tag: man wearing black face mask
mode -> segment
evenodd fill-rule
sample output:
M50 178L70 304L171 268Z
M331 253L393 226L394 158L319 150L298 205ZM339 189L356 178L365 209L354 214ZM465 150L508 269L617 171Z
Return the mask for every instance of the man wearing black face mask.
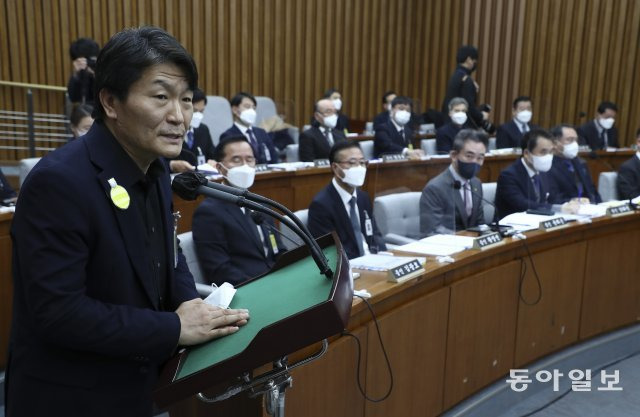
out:
M427 236L435 234L449 234L472 227L477 226L484 223L484 212L482 204L482 189L481 182L476 176L484 161L484 157L488 146L488 140L485 134L475 130L463 129L455 136L452 149L450 153L452 163L446 170L428 182L422 193L420 201L420 231L422 236Z

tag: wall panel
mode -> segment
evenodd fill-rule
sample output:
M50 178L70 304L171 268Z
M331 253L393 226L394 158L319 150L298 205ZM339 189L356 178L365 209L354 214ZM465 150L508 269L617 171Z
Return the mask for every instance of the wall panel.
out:
M389 89L414 97L421 110L440 108L447 81L455 66L455 51L462 43L476 44L480 50L480 64L475 76L480 85L479 101L493 104L496 124L510 119L512 98L524 93L534 98L534 121L546 127L562 121L579 124L593 117L598 102L605 99L619 103L620 111L617 123L623 143L630 144L640 121L635 70L640 60L640 1L618 0L614 8L605 0L458 0L324 0L115 0L7 0L0 5L0 80L64 86L71 70L68 54L69 43L80 36L92 37L103 45L116 30L134 25L153 24L165 27L192 52L201 72L200 85L210 94L229 96L241 90L271 96L281 105L290 122L300 126L309 122L313 101L331 86L343 90L344 112L354 119L369 120L380 111L380 96ZM0 89L0 109L25 111L24 90L5 87ZM36 112L62 113L62 97L57 93L37 94ZM16 151L0 151L0 160L20 157Z

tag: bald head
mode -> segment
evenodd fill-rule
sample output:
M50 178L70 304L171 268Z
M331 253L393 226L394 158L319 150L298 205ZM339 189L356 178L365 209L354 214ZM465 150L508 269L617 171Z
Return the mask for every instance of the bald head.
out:
M324 98L317 101L315 105L314 118L322 125L324 125L324 118L334 115L337 113L335 106L332 100L327 98Z

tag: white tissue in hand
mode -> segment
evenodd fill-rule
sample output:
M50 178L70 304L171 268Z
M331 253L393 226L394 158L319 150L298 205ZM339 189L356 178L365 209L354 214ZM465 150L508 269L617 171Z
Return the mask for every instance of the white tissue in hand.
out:
M219 287L212 283L212 292L209 296L204 299L205 302L211 305L226 309L230 304L237 290L233 286L232 284L226 282L219 286Z

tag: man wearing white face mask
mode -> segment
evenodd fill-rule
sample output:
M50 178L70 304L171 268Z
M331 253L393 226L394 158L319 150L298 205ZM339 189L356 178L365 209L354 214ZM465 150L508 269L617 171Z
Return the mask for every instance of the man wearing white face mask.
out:
M374 220L371 203L367 193L359 189L365 182L367 162L357 142L346 141L338 143L332 147L329 157L334 177L330 184L318 193L314 198L309 208L309 230L316 238L336 230L350 260L368 253L375 253L386 250L386 246Z
M525 133L539 127L530 123L532 116L532 100L527 96L519 96L514 100L512 110L513 119L499 126L496 135L496 146L498 149L503 148L520 148L523 137Z
M551 136L548 132L542 129L528 131L524 136L522 143L523 156L501 172L497 181L497 185L495 202L498 220L512 213L525 211L531 209L550 210L555 197L551 193L550 182L548 173L552 165L554 147Z
M349 125L349 119L347 115L343 113L343 102L341 92L334 88L331 88L324 92L323 98L326 98L332 101L336 110L338 118L335 128L340 131L346 134L348 133Z
M445 124L436 130L436 149L439 154L448 154L452 149L455 136L464 128L470 128L472 127L467 125L468 115L468 103L464 98L456 97L449 102L449 117L451 121Z
M572 201L577 201L590 202L596 204L601 202L602 200L591 179L591 175L585 161L578 157L578 134L573 126L566 124L562 124L552 128L551 133L553 137L555 147L552 167L549 173L551 189L551 193L553 196L553 203L560 204Z
M617 129L614 125L618 109L615 103L607 101L602 101L597 108L596 118L582 125L578 129L578 134L580 138L580 144L586 144L593 150L605 149L609 147L618 148L618 134Z
M414 130L408 125L411 119L412 105L412 101L408 97L402 96L398 96L392 101L390 119L385 123L381 125L375 133L374 144L374 153L376 158L380 157L384 154L402 154L412 159L419 159L423 154L422 149L413 149Z
M394 91L390 90L390 91L385 92L382 98L383 111L374 117L373 124L374 131L379 129L379 127L386 123L390 119L390 115L392 107L391 102L398 96Z
M299 157L300 161L311 162L317 159L327 159L331 148L335 144L346 140L344 133L336 128L338 117L334 102L326 97L317 101L314 106L314 118L315 122L310 129L305 131L300 135L299 144Z
M270 135L264 129L254 126L256 121L257 113L256 114L257 102L254 96L246 92L239 92L230 101L231 108L233 115L234 123L231 127L221 134L220 140L239 135L244 135L247 139L252 148L258 164L269 164L278 162L278 155L277 150Z
M241 208L234 204L211 198L206 198L195 211L192 224L193 236L197 257L205 278L209 282L213 282L219 285L225 282L237 285L270 270L273 266L278 255L286 250L275 230L274 220L259 215L246 208ZM216 148L216 155L218 170L224 177L224 184L246 189L250 188L254 182L256 162L251 147L243 134L222 139Z
M195 89L192 102L194 111L189 130L186 133L180 154L169 162L171 171L179 173L193 170L199 165L207 163L214 169L215 165L214 153L215 149L208 127L202 123L203 113L207 103L207 99L205 93L199 89Z

